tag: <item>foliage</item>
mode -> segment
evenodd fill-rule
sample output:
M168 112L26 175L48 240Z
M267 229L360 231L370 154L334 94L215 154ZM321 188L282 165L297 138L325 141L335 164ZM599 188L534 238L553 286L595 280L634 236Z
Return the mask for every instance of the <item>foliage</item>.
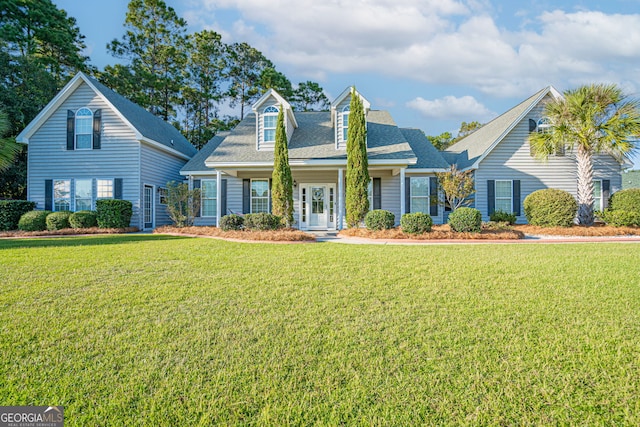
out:
M426 137L436 149L441 151L444 150L455 142L453 137L450 132L443 132L442 134L435 136L431 136L427 135Z
M610 84L593 84L566 91L563 98L555 99L545 104L544 115L551 121L551 127L545 132L532 132L528 138L533 152L540 159L546 160L550 155L565 147L576 151L577 167L577 194L578 212L577 219L579 224L592 225L594 220L593 209L593 156L602 153L610 154L620 160L632 152L636 146L636 141L640 136L640 101L626 96L618 86Z
M282 73L278 71L272 66L268 66L261 71L259 81L260 94L265 94L269 89L273 89L286 99L290 99L293 95L292 85L288 78Z
M247 214L244 217L244 228L251 230L276 230L282 227L282 218L278 216L264 212L259 213Z
M395 215L388 211L379 209L377 210L372 210L367 213L364 220L366 228L370 230L381 230L390 229L394 227L395 223Z
M97 223L99 228L125 228L129 227L132 215L132 204L129 200L106 199L100 199L96 201L96 207Z
M35 202L20 200L0 200L0 231L14 230L18 228L18 223L22 215L34 209L35 207Z
M484 125L477 121L468 122L464 122L464 120L461 124L455 141L457 141L469 135L479 129Z
M27 146L23 145L18 152L9 168L0 173L0 199L25 200L27 193L26 189L27 175Z
M307 81L305 82L300 82L293 93L292 104L296 111L328 111L330 107L330 103L329 100L325 94L323 88L318 83L311 81Z
M416 212L414 213L407 213L402 215L400 223L403 232L411 234L424 234L422 233L430 232L433 224L433 221L430 215L420 212Z
M289 164L288 151L288 144L286 132L284 124L284 115L283 108L280 108L277 119L274 154L274 167L272 175L272 187L271 191L272 209L273 214L281 217L286 227L291 227L294 221L293 214L294 209L293 202L293 181Z
M596 215L604 222L608 225L617 227L640 226L640 212L637 210L613 209L606 209L602 212L596 212Z
M9 122L7 114L4 111L0 110L0 172L1 172L9 168L12 164L14 158L20 150L21 148L15 141L13 138L5 138L5 135L9 134Z
M529 224L533 225L549 227L559 226L564 227L569 227L573 225L578 206L574 197L569 193L563 190L555 189L542 189L529 194L524 201L524 207L525 215Z
M42 231L47 229L47 225L46 220L47 216L52 212L50 211L46 211L32 210L34 211L27 212L22 215L18 223L18 229L24 231Z
M482 230L491 230L495 231L506 230L513 230L513 229L512 225L515 223L511 223L507 221L498 221L490 220L492 221L482 223Z
M497 210L490 214L490 221L495 222L505 222L511 225L515 224L517 220L515 213L511 213L500 210Z
M438 180L438 186L441 199L439 202L444 206L451 208L453 212L460 207L469 205L473 202L469 197L475 193L474 175L472 170L463 171L459 171L454 163L448 172L435 173Z
M167 211L170 218L177 227L183 227L193 225L195 217L200 210L201 198L201 190L197 188L190 190L187 183L178 183L174 181L167 182Z
M244 227L244 219L242 216L235 214L230 214L222 217L220 220L219 228L223 230L223 231L240 230Z
M46 226L47 230L52 231L70 228L70 224L69 219L72 213L73 212L67 211L56 211L58 212L53 212L46 217Z
M69 223L71 227L75 229L82 228L89 228L97 226L97 212L93 211L84 210L75 212L69 217Z
M628 170L622 173L622 189L640 188L640 170Z
M351 91L350 109L346 152L347 150L346 187L346 221L348 227L356 227L363 221L366 214L369 210L368 187L370 179L368 169L368 162L366 142L366 134L367 132L363 104L354 86Z
M477 233L481 232L482 221L480 212L478 209L466 207L460 207L451 213L448 218L448 223L453 231L458 232L470 232Z
M640 213L640 188L634 188L617 191L611 197L610 208L614 210L624 210L632 212L636 212Z

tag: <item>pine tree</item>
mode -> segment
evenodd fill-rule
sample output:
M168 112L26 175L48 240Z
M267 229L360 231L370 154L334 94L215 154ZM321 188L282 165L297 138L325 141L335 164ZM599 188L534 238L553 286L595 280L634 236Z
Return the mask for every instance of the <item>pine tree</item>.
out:
M284 121L283 107L280 108L277 120L274 154L274 169L272 175L272 187L271 191L272 195L272 214L282 217L285 226L291 227L293 223L293 182L289 164L288 151L288 144Z
M365 216L369 209L369 203L367 191L370 179L368 171L368 163L366 141L366 126L363 103L354 88L352 88L350 107L349 122L347 138L346 201L346 219L348 227L356 227L363 221Z

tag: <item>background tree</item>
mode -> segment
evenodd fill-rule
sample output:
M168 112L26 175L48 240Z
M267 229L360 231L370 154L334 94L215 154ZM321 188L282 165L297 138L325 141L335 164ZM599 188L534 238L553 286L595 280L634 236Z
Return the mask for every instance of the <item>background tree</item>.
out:
M557 150L567 147L576 151L577 171L577 181L578 223L585 225L592 225L594 221L593 204L593 155L607 153L620 160L635 150L637 141L640 136L640 102L625 95L619 87L609 84L593 84L566 91L563 98L554 99L545 105L544 114L551 121L551 126L547 131L531 133L528 140L537 158L545 160Z
M226 56L227 64L224 77L228 79L229 87L226 93L230 101L230 107L240 106L240 120L244 119L244 114L245 106L248 106L260 96L260 87L262 73L267 68L273 68L273 64L258 50L243 42L244 43L235 43L226 46Z
M289 164L288 151L288 144L284 120L283 108L280 108L277 120L275 141L274 154L274 169L272 175L272 187L271 191L272 203L272 213L282 218L286 227L291 227L293 224L293 181Z
M453 144L454 140L453 135L449 132L445 132L441 134L436 136L425 136L437 150L443 150Z
M330 107L330 103L322 88L318 83L310 81L300 82L295 90L293 91L292 104L295 109L299 111L328 111Z
M259 86L260 86L260 93L263 94L269 89L273 88L275 90L286 99L290 99L293 94L292 84L286 76L272 67L267 67L261 71Z
M5 135L9 135L9 121L6 113L0 110L0 171L4 171L10 167L16 154L20 151L20 148L13 138L5 138Z
M439 202L442 206L448 207L453 211L462 206L468 206L473 202L469 197L475 193L473 171L459 171L455 164L451 166L449 171L437 173L439 192L441 199Z
M346 219L348 227L356 227L363 221L365 216L369 209L368 188L370 179L368 171L368 162L366 142L366 125L363 104L354 87L352 87L351 93L349 122L347 140L346 197Z
M456 139L456 141L461 139L469 135L483 126L484 125L477 121L467 122L463 121L458 132Z

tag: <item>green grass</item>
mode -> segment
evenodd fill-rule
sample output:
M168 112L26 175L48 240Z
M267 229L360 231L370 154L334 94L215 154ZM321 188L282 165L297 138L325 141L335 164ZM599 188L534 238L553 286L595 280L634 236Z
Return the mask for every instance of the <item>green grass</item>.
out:
M0 405L65 405L65 426L108 425L441 425L640 425L640 244L406 246L317 244L295 245L244 244L204 239L174 238L156 235L129 235L0 241Z

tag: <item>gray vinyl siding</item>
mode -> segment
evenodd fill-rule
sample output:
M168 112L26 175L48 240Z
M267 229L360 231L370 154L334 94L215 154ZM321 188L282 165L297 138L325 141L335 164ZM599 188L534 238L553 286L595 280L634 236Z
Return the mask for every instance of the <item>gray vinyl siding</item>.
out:
M275 97L271 96L263 103L262 103L256 112L257 140L257 145L259 150L272 151L275 145L273 142L265 143L264 140L264 110L270 106L276 106L279 110L283 107L279 105L278 101ZM288 117L287 111L285 111L285 127L288 141L290 141L294 131L294 126L291 122Z
M141 146L141 184L139 188L140 199L142 200L142 191L145 184L155 186L154 199L155 227L172 223L169 217L166 206L159 203L159 198L157 189L160 187L166 187L169 181L182 182L183 178L179 173L180 169L186 164L186 160L182 159L160 150L147 144L143 143Z
M139 144L135 139L135 135L108 106L108 105L83 82L34 134L29 140L28 169L28 199L36 202L38 209L43 209L45 201L45 179L123 178L123 198L132 202L134 206L132 224L137 226L139 222L140 195L139 164ZM67 110L77 111L81 107L87 107L94 111L102 108L101 150L66 150L66 136Z

